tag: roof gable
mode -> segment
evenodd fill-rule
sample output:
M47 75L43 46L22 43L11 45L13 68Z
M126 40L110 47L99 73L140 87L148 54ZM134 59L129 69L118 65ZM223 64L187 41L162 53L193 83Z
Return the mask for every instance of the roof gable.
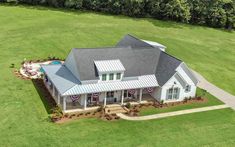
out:
M65 61L65 65L77 79L80 79L79 72L78 68L77 67L76 59L75 59L73 51L75 50L71 50L71 51L67 57Z
M155 74L157 78L159 85L162 86L176 73L176 69L182 62L182 61L164 52L161 52L158 64L156 70L156 74Z

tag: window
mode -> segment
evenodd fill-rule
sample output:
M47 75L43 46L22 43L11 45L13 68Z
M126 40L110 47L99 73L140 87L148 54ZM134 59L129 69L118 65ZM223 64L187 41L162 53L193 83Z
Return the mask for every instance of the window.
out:
M190 85L186 85L185 90L185 92L190 92L191 90L191 86Z
M116 76L117 81L118 80L121 79L121 73L117 73Z
M173 99L177 99L178 97L178 92L179 94L178 89L180 88L174 88L173 97Z
M106 74L102 74L102 81L106 81Z
M109 92L108 91L106 97L109 98L113 98L114 96L114 92L112 91Z
M179 97L180 88L174 87L176 88L171 88L167 90L166 100L167 98L167 100L178 99Z
M127 91L129 90L124 90L124 98L128 98L129 96L129 98L133 96Z
M167 90L167 97L168 101L170 99L172 99L173 89L174 88L171 88Z
M112 73L110 74L109 75L109 80L113 80L113 78L114 74Z

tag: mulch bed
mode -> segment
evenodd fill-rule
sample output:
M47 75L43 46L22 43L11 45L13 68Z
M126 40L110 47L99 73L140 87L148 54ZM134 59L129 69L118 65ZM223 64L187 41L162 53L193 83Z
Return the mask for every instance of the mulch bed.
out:
M32 80L30 79L32 78L26 77L20 73L20 71L16 69L15 70L14 68L13 73L17 78L24 80Z
M68 122L74 120L85 118L100 118L102 116L102 112L95 110L93 111L80 112L74 113L68 113L64 114L60 120L55 121L55 123L61 124L62 123Z
M115 114L105 114L103 110L99 111L100 110L95 110L91 111L80 112L74 113L67 113L62 116L63 117L55 121L54 122L59 124L67 122L74 120L86 118L97 118L107 121L113 121L118 120L121 118Z
M171 102L162 104L158 102L157 101L153 103L149 103L145 104L136 105L130 108L128 114L126 115L133 116L139 116L139 112L144 109L150 108L150 107L158 109L163 109L171 107L174 107L182 105L186 105L194 103L205 103L209 100L207 98L203 98L199 97L197 98L193 98L189 100L185 101L187 100L176 102Z
M49 109L53 109L57 105L55 101L48 90L45 86L45 85L42 79L32 79L32 81L36 89L40 96L40 97L45 104L47 104L48 108Z

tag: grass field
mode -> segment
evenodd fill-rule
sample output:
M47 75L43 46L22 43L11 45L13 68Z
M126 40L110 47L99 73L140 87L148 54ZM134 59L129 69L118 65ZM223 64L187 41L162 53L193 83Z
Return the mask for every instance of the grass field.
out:
M179 105L172 107L165 108L159 109L158 109L154 107L149 107L141 110L139 114L141 116L154 114L168 112L177 111L181 110L197 108L201 107L205 107L209 106L220 105L224 103L222 102L209 93L207 92L206 92L204 97L208 100L207 101L202 103L187 103L183 105ZM202 95L203 91L202 89L198 88L197 89L197 95Z
M45 58L50 55L57 56L65 58L69 52L71 48L112 46L125 34L130 33L144 39L149 40L157 41L167 46L167 51L171 54L185 61L189 66L202 74L210 81L229 92L235 95L235 57L235 33L203 27L159 21L151 19L136 19L120 16L115 16L98 14L87 12L80 12L64 11L39 7L26 7L22 6L14 7L0 5L0 67L1 65L0 75L0 146L108 146L119 146L123 145L130 146L208 146L235 146L235 112L230 109L226 109L194 114L180 116L157 120L134 122L125 121L107 122L95 119L87 119L79 120L61 125L58 125L48 122L48 114L36 90L31 81L24 81L16 78L9 67L12 62L19 67L24 58L31 59Z

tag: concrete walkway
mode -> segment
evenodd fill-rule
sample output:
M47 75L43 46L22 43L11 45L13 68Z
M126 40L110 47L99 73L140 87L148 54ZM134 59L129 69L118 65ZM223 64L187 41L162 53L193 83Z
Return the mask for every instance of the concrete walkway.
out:
M206 80L203 76L198 73L194 71L193 72L197 78L198 78L199 82L197 86L201 88L206 90L211 94L216 97L227 105L231 107L234 111L235 109L235 96L219 88Z
M146 116L132 117L119 113L120 114L116 114L123 119L127 120L131 120L135 121L142 120L156 119L163 118L167 117L180 115L192 113L207 111L212 110L227 108L229 107L235 110L235 96L221 89L209 82L201 75L195 71L193 71L193 72L197 78L198 78L199 82L197 86L203 89L204 89L211 94L216 97L220 100L225 103L225 105L221 105L205 107L192 109L177 111L165 113L150 115Z
M230 106L224 105L219 105L215 106L212 106L199 108L183 110L171 112L165 113L156 114L152 115L144 116L135 117L131 117L121 113L119 113L116 115L123 119L128 120L136 121L145 120L156 119L163 118L167 117L180 115L194 113L198 112L202 112L211 110L215 110L220 109L227 108Z

